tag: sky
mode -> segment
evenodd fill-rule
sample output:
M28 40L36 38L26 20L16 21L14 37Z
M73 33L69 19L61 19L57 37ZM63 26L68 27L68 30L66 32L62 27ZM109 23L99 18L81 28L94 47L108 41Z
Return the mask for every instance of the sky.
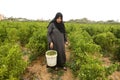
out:
M0 0L0 14L2 14L7 17L14 17L19 18L19 17L23 18L32 19L42 19L44 20L53 19L55 15L57 12L61 12L63 15L63 20L66 21L72 19L77 19L86 18L90 20L100 21L101 19L102 21L111 20L120 21L120 0Z

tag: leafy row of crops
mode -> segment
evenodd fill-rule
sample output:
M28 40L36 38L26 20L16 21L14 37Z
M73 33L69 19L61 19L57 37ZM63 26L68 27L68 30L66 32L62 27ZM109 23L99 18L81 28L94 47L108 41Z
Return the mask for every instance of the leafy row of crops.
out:
M68 25L67 25L69 36L68 34L69 38L71 45L70 43L70 48L72 51L71 62L70 66L76 76L77 77L82 80L106 80L110 74L117 70L118 65L115 61L114 63L108 66L104 66L103 64L104 64L101 60L103 56L111 57L111 59L113 59L120 60L119 55L120 57L120 40L119 36L120 32L120 28L119 26L120 24L70 24ZM70 25L72 26L69 27L69 25Z
M0 22L0 80L18 80L22 77L19 75L23 74L24 71L29 64L32 60L36 59L36 57L37 57L45 52L47 48L47 44L46 33L47 30L45 26L47 26L47 24L45 21L44 23L40 22L18 22L2 21L4 22ZM23 59L25 55L27 55L29 56L29 60L27 62L24 60Z

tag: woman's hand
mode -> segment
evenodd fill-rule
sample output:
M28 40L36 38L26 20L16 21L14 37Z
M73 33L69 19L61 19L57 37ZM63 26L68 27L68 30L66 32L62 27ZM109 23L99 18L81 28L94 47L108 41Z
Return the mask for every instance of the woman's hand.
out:
M68 42L65 42L66 45L68 45Z
M50 43L50 48L53 49L53 42Z

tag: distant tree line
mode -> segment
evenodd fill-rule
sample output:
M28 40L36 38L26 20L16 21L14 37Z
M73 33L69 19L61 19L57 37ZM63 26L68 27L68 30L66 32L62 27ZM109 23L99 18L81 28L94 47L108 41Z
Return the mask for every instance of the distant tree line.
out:
M71 19L67 21L64 22L69 22L82 23L120 23L119 21L112 20L102 21L103 20L99 21L96 21L90 20L86 18L83 18L79 19ZM10 17L8 18L4 18L4 20L15 21L35 21L48 22L50 21L50 19L48 20L39 19L35 20L24 18L18 18Z
M83 19L72 19L67 22L71 22L82 23L118 23L120 22L112 20L102 21L93 21L86 18L81 18Z

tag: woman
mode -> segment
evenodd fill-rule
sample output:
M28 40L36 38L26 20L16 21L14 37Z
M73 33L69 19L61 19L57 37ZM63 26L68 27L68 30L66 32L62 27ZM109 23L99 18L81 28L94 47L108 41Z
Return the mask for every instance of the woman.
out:
M63 17L61 13L59 12L58 12L53 20L49 23L48 28L48 37L49 49L56 50L58 54L57 59L57 65L55 66L55 70L58 70L58 67L63 67L64 70L68 70L67 69L65 66L66 59L65 50L65 44L68 44L67 40L66 35L65 27L63 21Z

